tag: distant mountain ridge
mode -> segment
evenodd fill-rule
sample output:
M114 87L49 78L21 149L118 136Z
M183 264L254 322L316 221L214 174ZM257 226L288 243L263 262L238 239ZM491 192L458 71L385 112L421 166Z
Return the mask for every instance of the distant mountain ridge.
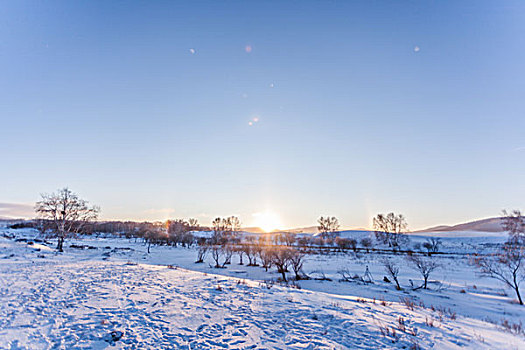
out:
M459 224L453 225L440 225L420 230L412 231L409 233L443 232L455 232L468 231L491 232L503 232L502 221L502 217L494 217L492 218L482 219ZM312 226L308 227L305 227L289 229L276 230L272 232L309 233L313 234L318 233L318 231L316 226ZM265 231L257 227L248 227L243 229L243 231L253 233L265 233ZM361 229L342 229L339 231L368 231L373 232L373 230Z
M502 226L502 218L500 217L493 218L483 219L465 223L450 226L446 225L442 225L428 228L423 230L415 231L413 232L434 232L457 231L470 231L493 232L503 232L504 230Z

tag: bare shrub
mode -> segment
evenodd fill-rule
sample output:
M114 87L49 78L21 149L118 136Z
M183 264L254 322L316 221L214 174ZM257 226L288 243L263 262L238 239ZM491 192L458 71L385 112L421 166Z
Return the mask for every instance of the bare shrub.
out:
M398 319L398 328L403 332L405 332L406 328L406 326L404 318L401 316L399 316Z
M341 277L339 281L344 282L350 282L355 279L357 279L353 277L357 277L358 279L358 276L353 276L347 268L343 268L337 271L337 272Z
M313 277L314 280L327 281L332 281L332 279L326 276L325 272L322 270L316 270L311 272L311 275L314 275L318 277Z
M413 256L407 256L407 260L411 263L414 270L418 271L421 275L423 279L423 284L420 288L427 289L427 285L430 274L440 266L436 261L430 258L426 258L421 256L411 255Z
M400 300L400 302L404 304L408 309L413 311L414 310L416 305L413 299L406 297L401 297Z
M383 264L385 268L386 273L393 279L396 284L396 288L397 290L401 290L401 288L398 280L399 268L393 261L387 258L383 259Z
M418 339L411 339L411 344L409 349L412 350L421 350L422 348L419 344L417 340ZM416 334L413 334L411 335L416 336Z
M385 325L380 322L379 321L378 326L379 330L383 337L388 338L394 343L395 343L400 340L400 335L397 333L396 328L386 325Z
M501 325L505 331L506 331L513 334L520 335L525 335L525 331L524 329L521 321L517 323L510 322L506 319L502 319Z

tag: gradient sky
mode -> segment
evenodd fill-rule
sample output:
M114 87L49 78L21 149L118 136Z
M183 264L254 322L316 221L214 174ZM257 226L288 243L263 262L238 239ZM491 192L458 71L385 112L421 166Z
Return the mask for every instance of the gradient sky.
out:
M525 1L408 1L400 3L372 1L189 1L185 2L67 1L42 2L4 1L0 3L0 215L7 215L37 201L40 193L67 186L100 207L102 219L161 219L194 216L207 225L214 216L239 215L245 226L257 222L254 214L268 211L278 214L284 227L313 225L320 215L336 215L344 227L368 227L374 214L391 211L405 214L411 229L499 215L503 208L525 208Z

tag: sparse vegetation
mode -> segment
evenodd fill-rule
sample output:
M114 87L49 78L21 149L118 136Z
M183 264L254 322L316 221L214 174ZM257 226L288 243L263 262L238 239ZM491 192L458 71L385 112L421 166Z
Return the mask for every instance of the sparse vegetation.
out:
M523 306L523 300L520 291L520 285L525 279L525 247L514 241L509 241L496 253L486 256L474 256L472 259L472 263L478 267L481 275L496 279L513 289L518 299L519 304Z
M438 262L431 258L427 258L420 256L414 255L410 255L412 256L407 256L407 261L411 264L412 268L420 273L423 279L423 283L421 287L416 287L419 288L427 289L428 285L428 281L430 274L440 266Z
M434 253L437 253L441 244L441 239L439 238L433 237L429 237L431 238L427 238L426 242L424 242L422 246L427 250L428 256L430 256Z
M388 275L393 279L396 284L396 288L397 290L401 290L401 286L400 286L398 278L399 272L399 267L391 260L386 258L383 260L383 264Z
M403 215L399 214L390 213L388 214L378 214L373 220L373 225L375 232L376 239L380 242L389 246L395 251L399 249L402 246L408 243L409 239L404 233L407 229L408 226Z
M337 218L335 217L325 217L321 216L318 220L318 226L317 228L323 239L326 239L331 236L333 237L339 228L340 226Z

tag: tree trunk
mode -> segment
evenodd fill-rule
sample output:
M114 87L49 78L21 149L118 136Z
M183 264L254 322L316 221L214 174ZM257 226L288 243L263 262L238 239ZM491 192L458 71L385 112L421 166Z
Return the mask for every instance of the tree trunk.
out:
M397 277L395 277L394 280L396 284L396 288L397 290L401 290L400 284L399 283Z
M520 294L518 286L515 286L515 291L517 295L518 299L520 305L524 305L523 301Z
M62 237L58 237L57 249L59 252L63 252L63 244L64 238Z
M283 281L286 282L287 282L285 270L283 268L281 271Z

